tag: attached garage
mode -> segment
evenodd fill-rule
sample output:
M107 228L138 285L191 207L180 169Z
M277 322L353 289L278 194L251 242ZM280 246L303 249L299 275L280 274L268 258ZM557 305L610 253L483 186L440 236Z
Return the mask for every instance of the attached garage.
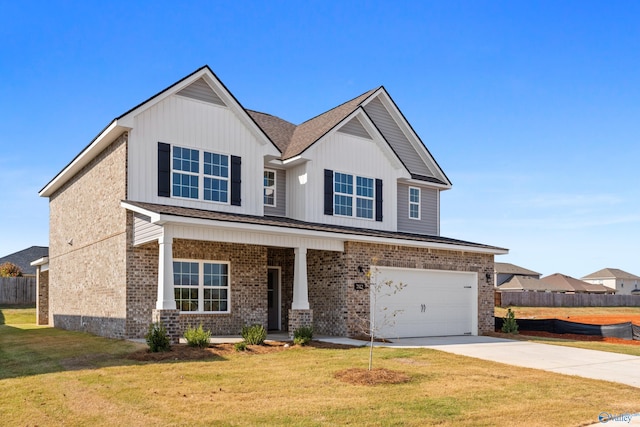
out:
M375 315L377 328L376 336L385 338L462 335L478 335L478 278L476 272L466 272L394 268L390 267L372 267L372 273L376 275L377 284L392 281L394 285L401 283L405 286L394 294L389 292L389 288L382 284L376 297L376 286L371 286L371 316ZM391 313L397 312L396 316L391 319ZM385 322L385 316L392 321Z

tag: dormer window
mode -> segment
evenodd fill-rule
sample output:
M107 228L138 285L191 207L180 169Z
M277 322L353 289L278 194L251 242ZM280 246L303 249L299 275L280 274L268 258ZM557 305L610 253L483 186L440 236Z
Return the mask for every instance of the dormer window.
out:
M276 172L272 170L264 170L264 177L263 181L264 191L264 205L274 207L276 206Z

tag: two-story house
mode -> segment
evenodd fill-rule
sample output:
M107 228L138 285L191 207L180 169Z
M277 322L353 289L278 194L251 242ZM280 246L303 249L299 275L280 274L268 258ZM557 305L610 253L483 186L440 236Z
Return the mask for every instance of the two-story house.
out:
M163 321L175 340L188 326L202 324L216 334L237 334L243 325L259 323L272 330L292 331L302 325L312 325L317 334L358 336L362 319L386 308L402 309L393 329L381 330L381 336L412 336L476 334L493 330L493 287L494 255L508 252L504 249L440 236L440 193L452 185L384 88L373 89L297 126L274 116L245 109L206 65L113 120L103 131L39 192L50 199L50 240L48 298L49 324L66 329L84 330L110 337L142 337L152 321ZM374 270L377 280L390 280L407 286L378 307L372 306L368 272Z

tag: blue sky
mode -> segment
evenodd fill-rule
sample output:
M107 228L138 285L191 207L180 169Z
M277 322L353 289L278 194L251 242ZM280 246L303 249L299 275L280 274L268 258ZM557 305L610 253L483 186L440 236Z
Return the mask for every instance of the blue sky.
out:
M0 257L32 245L48 245L48 204L36 193L105 127L113 118L207 63L246 108L267 112L297 124L378 85L384 85L455 186L442 194L441 235L509 248L510 255L496 257L546 274L561 272L578 278L605 267L620 268L640 276L640 119L640 3L632 1L601 2L581 1L452 1L388 2L290 1L246 2L238 1L182 2L0 1Z

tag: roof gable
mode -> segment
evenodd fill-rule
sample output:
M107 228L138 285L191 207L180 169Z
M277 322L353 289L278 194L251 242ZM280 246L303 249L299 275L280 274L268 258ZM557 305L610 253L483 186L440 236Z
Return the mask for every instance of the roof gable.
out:
M226 105L214 90L206 82L202 77L193 83L181 90L176 93L179 95L206 102L222 106L226 106Z
M494 268L495 272L499 274L509 274L529 276L540 276L540 273L531 270L509 263L494 262Z
M369 139L373 139L371 135L367 131L362 124L358 118L359 117L354 117L346 123L336 130L339 132L344 133L363 138Z
M606 268L590 274L586 276L582 277L582 279L625 279L640 280L640 277L619 269L611 268Z

